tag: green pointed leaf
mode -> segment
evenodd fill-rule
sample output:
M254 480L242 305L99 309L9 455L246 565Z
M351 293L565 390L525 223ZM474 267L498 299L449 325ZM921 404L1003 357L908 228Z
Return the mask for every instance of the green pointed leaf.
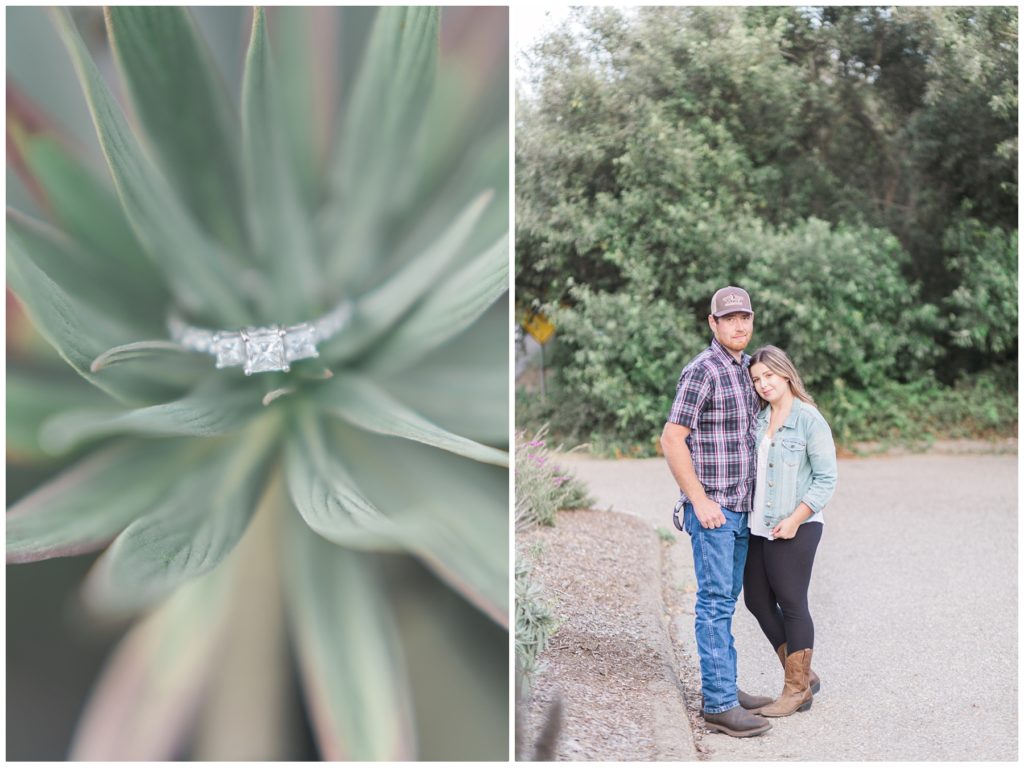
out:
M486 191L468 205L438 239L384 283L357 300L351 320L341 333L322 347L322 356L331 361L347 358L361 351L375 339L383 334L428 291L448 267L460 248L470 236L492 194Z
M166 306L153 303L152 296L105 268L94 256L48 225L16 212L8 212L9 259L12 263L11 285L27 302L31 318L59 352L67 345L74 349L74 338L80 338L83 346L109 346L111 342L135 338L141 333L167 335L160 313ZM180 393L180 388L190 386L208 372L208 360L199 368L199 358L168 341L156 341L152 347L180 352L173 360L165 351L162 361L149 363L144 367L131 367L112 377L95 377L82 374L105 389L135 402L154 403ZM64 316L90 327L84 331L66 326L60 318ZM20 274L17 264L27 262L39 268L41 273L24 267ZM129 351L138 345L133 344L112 349ZM77 370L81 363L77 358L69 361ZM115 359L124 362L132 358L121 355ZM100 352L98 358L104 358L108 352ZM67 332L71 339L61 338Z
M485 463L508 466L509 457L507 452L488 447L446 431L430 422L391 397L379 386L360 377L348 374L339 374L316 392L316 400L325 410L366 431L403 438L432 446Z
M422 121L422 129L417 136L410 165L416 172L415 184L406 191L409 199L403 206L431 199L452 173L468 155L472 155L481 127L478 116L473 114L471 75L463 63L442 60L439 65L437 79Z
M345 214L329 235L332 258L328 271L332 281L343 282L353 276L375 252L374 240L381 225L381 219L398 186L412 184L402 178L436 76L439 17L437 8L419 6L415 7L387 7L379 9L347 110L342 117L337 153L332 165L331 187L338 211Z
M38 375L20 370L8 364L6 380L6 439L8 460L16 462L35 462L55 458L40 446L39 435L42 424L56 413L69 409L101 409L115 406L112 398L81 379L63 379L52 374Z
M188 580L211 571L229 554L241 537L252 516L265 483L279 427L274 415L268 415L235 437L225 441L202 467L181 478L157 508L132 522L115 540L101 558L88 580L88 598L97 608L112 612L130 612L146 606Z
M354 85L360 74L366 50L376 19L378 8L370 6L333 7L334 17L334 28L338 75L334 84L335 93L329 102L334 109L332 124L336 134L345 116L349 114L353 97Z
M219 646L228 621L225 613L233 576L227 571L216 571L183 587L161 606L130 630L110 658L84 709L71 744L69 758L73 760L120 761L171 761L180 757L210 679L218 667Z
M46 268L63 272L65 281L75 269L73 257L66 261L72 266L65 271L63 247L70 251L70 245L51 242L45 251L38 250L42 239L25 238L28 234L18 225L18 219L9 216L7 223L7 260L9 284L22 303L33 322L43 335L78 372L87 372L89 363L104 347L99 341L111 341L129 334L130 328L115 320L100 315L83 302L65 292L47 273Z
M96 357L90 366L91 372L98 372L112 366L141 359L156 358L166 358L173 361L180 367L185 367L196 364L200 353L189 351L174 341L157 340L153 341L141 341L114 347ZM194 368L197 376L204 371L208 371L209 363L209 358L205 357L201 367Z
M507 77L485 83L480 76L487 74L487 67L479 62L468 68L464 52L455 47L440 62L436 84L408 167L412 182L401 201L394 201L395 208L416 218L426 211L437 210L466 199L478 190L492 188L498 192L485 217L487 221L499 209L505 222L498 232L488 232L487 238L473 246L472 255L494 240L501 231L507 230L509 149L508 102Z
M22 563L91 552L104 546L130 523L160 506L166 494L189 468L200 462L204 448L192 442L177 439L161 441L125 441L96 452L46 483L13 506L8 513L6 531L8 563Z
M489 189L497 190L497 194L485 211L473 235L464 247L458 259L460 265L474 257L490 245L503 234L507 234L509 230L508 146L507 139L503 145L503 153L497 156L488 156L482 163L490 165L480 170L480 177L482 181L474 190Z
M507 626L508 553L507 471L456 458L434 449L416 452L417 445L398 440L377 438L355 429L333 424L322 449L310 442L308 429L293 440L285 460L290 496L311 528L341 546L389 549L389 544L366 544L372 534L382 534L421 559L443 579L499 623ZM371 521L365 513L369 507L384 518ZM395 485L395 470L401 470L402 485ZM407 465L423 464L423 475ZM438 458L453 460L454 464L438 463ZM350 482L359 480L358 490Z
M325 183L324 166L331 123L330 111L334 104L331 89L338 74L333 62L337 48L333 32L334 19L339 10L331 7L315 7L282 6L268 9L268 31L280 84L288 84L288 89L279 89L280 113L278 119L281 124L287 150L305 209L311 212L319 204Z
M323 289L313 238L312 225L304 208L289 154L286 135L281 121L282 107L276 73L270 54L263 10L258 8L255 13L243 84L243 142L247 173L246 190L250 206L249 223L257 256L273 280L275 307L271 310L283 321L300 321L309 301L317 297Z
M404 157L400 149L409 147L408 139L415 134L431 92L436 74L439 26L438 8L424 6L412 7L382 7L377 14L347 111L341 118L338 154L332 171L336 188L345 197L361 196L363 187L369 179L379 185L399 168Z
M496 193L482 214L471 235L453 261L453 265L461 266L468 260L474 258L509 230L508 201L509 134L507 125L502 125L489 131L460 153L456 159L430 187L426 187L409 203L409 221L403 243L395 252L398 261L403 262L410 253L408 245L428 243L459 215L463 202L471 200L482 191L492 190Z
M392 559L393 572L404 580L391 586L391 597L403 642L406 646L408 668L415 691L415 711L420 739L420 759L457 761L507 760L509 740L509 631L487 619L426 570ZM438 695L452 694L443 711L438 711ZM451 738L460 738L459 744L451 744ZM457 696L450 688L459 685Z
M508 290L509 253L508 236L506 233L499 241L463 268L441 281L401 324L394 334L386 339L374 351L368 367L383 373L392 374L425 357L440 345L467 329ZM507 314L508 302L503 304Z
M112 47L135 111L161 161L162 170L196 219L223 241L239 249L244 243L243 207L237 137L240 124L210 54L186 9L173 6L109 6L104 11Z
M452 432L492 446L508 448L509 432L509 321L506 306L496 303L474 325L433 352L430 357L388 379L388 390L399 400L438 425Z
M219 436L232 432L250 421L262 408L260 404L260 392L257 385L227 386L215 379L173 402L129 410L91 410L67 411L55 415L44 424L41 431L41 442L44 448L54 453L59 453L89 440L120 433L148 436L183 436L206 437Z
M123 334L133 330L136 337L141 330L160 330L161 308L151 303L147 305L139 302L137 288L113 275L89 253L51 226L14 211L8 211L7 232L15 235L33 261L46 275L80 302L89 306L98 314L108 317Z
M22 94L30 94L43 113L52 118L57 135L68 139L68 145L81 149L84 158L97 169L102 168L103 162L101 150L91 126L88 105L76 81L72 63L43 7L9 6L6 10L6 71L9 84ZM8 204L14 204L9 195Z
M332 428L340 448L345 449L348 468L368 499L399 526L408 550L418 556L440 577L470 601L502 625L508 626L508 530L508 471L501 467L477 463L424 445L373 435L339 425Z
M203 313L227 327L244 325L251 321L251 316L240 299L228 257L217 245L205 236L174 194L167 182L146 158L113 97L89 55L67 11L58 8L54 13L59 32L71 56L89 103L97 131L123 206L136 235L172 287L180 303L193 313Z
M164 399L173 391L173 385L145 373L133 372L94 374L89 369L95 358L110 347L135 337L135 333L96 308L85 304L71 293L64 290L37 265L18 229L9 217L7 232L7 251L8 283L21 302L33 325L71 367L84 378L122 402L150 403ZM43 255L44 261L53 256Z
M239 105L245 47L245 33L250 23L251 7L239 6L212 6L197 5L189 7L189 11L197 26L217 66L219 78L226 86L230 103Z
M285 548L287 605L307 703L311 708L311 718L321 757L326 760L401 760L414 758L415 746L411 705L403 658L386 589L371 555L345 549L317 537L295 512L286 512Z
M167 295L159 274L149 262L134 235L117 198L106 182L57 142L44 134L25 138L21 144L26 164L43 191L54 215L66 233L83 244L94 257L110 272L129 280L138 296L153 308L166 306Z
M336 449L330 448L313 411L306 410L299 413L297 423L286 444L285 461L285 475L292 503L312 530L336 544L362 550L398 550L404 542L397 527L366 498L345 469L341 456Z
M190 759L212 761L241 760L291 760L303 753L303 740L296 736L293 720L301 713L300 698L295 687L283 594L281 535L282 488L279 475L274 475L243 537L223 566L230 566L233 577L231 599L223 613L224 635L219 647L218 667L207 683L208 697L201 707L192 739Z

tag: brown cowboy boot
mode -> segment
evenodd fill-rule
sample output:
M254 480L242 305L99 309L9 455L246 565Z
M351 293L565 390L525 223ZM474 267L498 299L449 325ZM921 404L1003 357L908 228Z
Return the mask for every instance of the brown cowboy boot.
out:
M706 728L710 732L720 732L735 737L749 737L759 735L769 730L772 725L766 720L752 714L741 706L737 706L724 712L710 714L706 712L702 713Z
M809 684L809 678L812 649L808 648L787 655L785 666L785 680L783 692L775 702L756 711L760 715L768 717L779 717L788 716L798 711L803 711L811 708L813 697Z
M812 669L810 672L810 687L812 694L817 694L820 689L820 679ZM782 666L785 667L787 653L787 643L783 642L776 651Z

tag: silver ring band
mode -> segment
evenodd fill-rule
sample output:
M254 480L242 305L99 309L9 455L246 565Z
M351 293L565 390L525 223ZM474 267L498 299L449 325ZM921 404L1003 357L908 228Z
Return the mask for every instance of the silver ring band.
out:
M318 357L317 344L335 335L345 326L351 316L351 303L345 301L326 314L313 321L287 326L275 325L244 328L240 330L211 330L188 325L173 311L169 317L168 326L172 339L188 350L210 354L216 357L216 368L242 366L246 375L262 372L289 371L291 362Z

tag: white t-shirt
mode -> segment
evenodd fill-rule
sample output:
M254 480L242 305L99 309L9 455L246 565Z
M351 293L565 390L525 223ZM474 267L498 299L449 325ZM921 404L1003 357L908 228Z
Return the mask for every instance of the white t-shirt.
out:
M766 433L757 451L756 470L756 480L753 507L748 522L751 534L771 540L775 539L770 533L770 529L764 525L765 493L767 486L767 474L768 458L772 437ZM823 523L823 510L808 518L804 523L818 522ZM788 517L789 513L786 513L784 517Z

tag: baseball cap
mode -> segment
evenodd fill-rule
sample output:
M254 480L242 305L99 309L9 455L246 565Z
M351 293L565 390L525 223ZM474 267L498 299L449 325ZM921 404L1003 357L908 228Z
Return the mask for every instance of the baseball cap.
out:
M711 314L717 318L724 315L736 312L753 313L749 294L743 289L729 285L716 291L711 301Z

